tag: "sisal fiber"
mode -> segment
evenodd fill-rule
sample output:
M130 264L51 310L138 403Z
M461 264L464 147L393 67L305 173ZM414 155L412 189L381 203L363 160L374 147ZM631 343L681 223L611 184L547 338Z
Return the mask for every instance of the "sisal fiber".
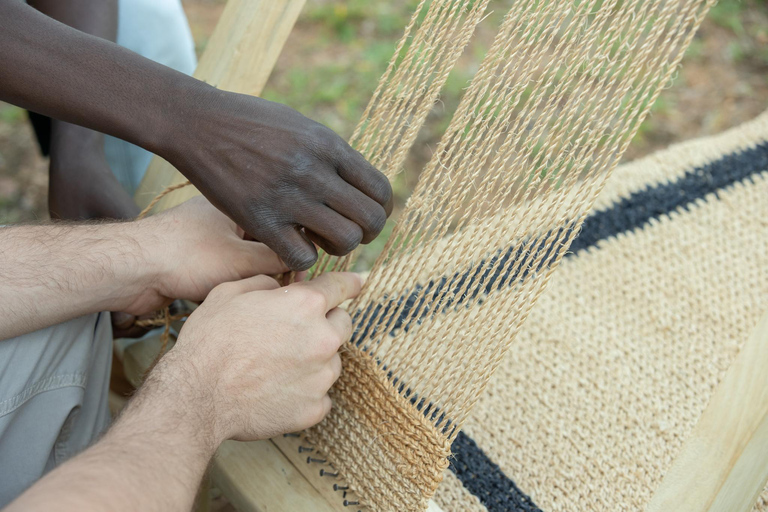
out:
M356 149L391 180L400 170L427 116L436 102L451 70L470 41L475 29L482 19L488 5L488 0L421 0L397 46L394 54L349 142ZM337 259L323 254L315 269L316 274L348 267L352 257Z
M488 52L411 197L359 297L349 307L356 328L346 355L348 365L331 394L336 406L324 422L307 432L308 439L327 455L365 506L382 511L421 510L436 490L448 461L445 450L456 436L580 228L586 214L661 90L668 82L713 0L515 0ZM450 68L484 11L485 3L437 0L419 4L430 22L409 27L404 41L412 41L405 66L428 74L432 80L410 79L410 71L400 73L401 46L353 139L353 145L390 175L397 171ZM351 259L323 258L317 272L348 267ZM383 381L392 397L385 400L369 386ZM433 42L454 41L450 52Z
M768 111L755 120L720 135L687 142L618 168L607 183L572 247L582 247L567 257L534 308L464 427L462 436L472 439L482 454L457 451L453 460L454 470L434 497L445 512L540 510L546 511L643 511L737 355L768 306ZM492 461L506 478L493 478L488 472L460 473L480 456ZM508 497L512 480L536 506L528 510ZM754 506L754 512L768 510L768 488ZM598 241L587 244L578 242L583 235Z

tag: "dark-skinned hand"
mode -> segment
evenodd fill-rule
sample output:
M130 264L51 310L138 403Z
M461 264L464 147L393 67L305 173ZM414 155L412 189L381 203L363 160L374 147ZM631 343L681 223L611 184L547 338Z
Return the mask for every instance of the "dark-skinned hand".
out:
M249 96L225 92L112 44L56 22L20 1L0 0L0 99L35 112L121 138L165 158L197 186L207 198L256 239L268 245L294 270L307 269L318 258L312 240L331 254L344 255L361 243L369 242L380 232L391 209L391 188L385 177L333 132L285 106Z
M226 213L253 238L268 245L294 270L305 270L315 263L318 254L312 241L331 255L345 255L361 243L369 243L380 233L392 208L392 190L387 179L333 131L286 106L250 96L224 92L209 87L201 93L200 108L188 111L189 120L178 137L179 147L169 159L212 203Z

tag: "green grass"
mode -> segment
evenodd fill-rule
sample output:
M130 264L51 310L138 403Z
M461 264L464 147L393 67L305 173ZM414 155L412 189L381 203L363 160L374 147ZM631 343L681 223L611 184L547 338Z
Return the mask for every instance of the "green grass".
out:
M740 36L745 34L745 29L742 19L743 13L746 9L749 2L742 0L720 0L710 11L709 16L715 23L730 30L735 34Z
M286 104L330 127L347 138L357 123L394 51L395 45L410 17L416 3L412 0L405 0L389 2L371 2L367 0L349 0L310 4L302 16L298 30L305 30L315 38L317 54L327 56L310 65L299 62L275 76L263 94L266 99Z
M374 22L377 34L383 36L400 34L408 19L407 14L416 6L416 2L373 2L369 0L346 0L315 4L308 7L305 19L322 24L330 30L343 42L354 42L359 36L365 22Z
M760 10L765 10L764 0L720 0L710 11L709 18L717 25L727 30L733 34L734 38L728 45L726 50L730 58L736 63L768 67L768 44L758 42L768 40L768 27L766 27L765 20L756 18L753 14Z
M703 41L700 39L695 37L691 42L687 50L686 51L685 58L689 60L697 60L701 59L704 55L705 50Z
M3 103L0 103L0 122L11 124L16 124L25 121L26 116L24 109L11 105Z

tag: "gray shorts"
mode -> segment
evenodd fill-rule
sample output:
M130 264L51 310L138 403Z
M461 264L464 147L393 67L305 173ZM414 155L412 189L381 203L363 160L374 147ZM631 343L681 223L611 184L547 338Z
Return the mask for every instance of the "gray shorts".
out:
M56 326L8 340L0 341L0 508L7 504L44 474L85 448L108 426L110 419L107 403L112 352L112 333L109 313L100 313L79 318Z

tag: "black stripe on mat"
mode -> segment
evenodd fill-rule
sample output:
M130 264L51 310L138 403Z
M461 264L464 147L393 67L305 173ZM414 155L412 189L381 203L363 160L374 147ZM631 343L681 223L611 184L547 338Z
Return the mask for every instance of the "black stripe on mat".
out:
M751 148L727 155L711 163L688 172L675 181L648 187L616 202L608 209L595 212L584 220L581 232L571 245L570 252L574 253L590 247L596 246L599 241L645 226L649 221L669 214L681 207L686 208L696 201L720 190L768 169L768 142L763 142Z
M492 462L477 444L461 430L452 444L453 457L449 467L459 479L467 490L478 498L490 512L542 512L528 496L523 493L510 478L505 475L498 465Z
M571 245L568 256L597 245L601 241L645 226L650 221L669 214L682 207L687 207L696 201L729 186L768 170L768 141L754 147L727 155L718 160L688 172L676 181L648 187L616 202L612 207L594 213L586 219L578 236ZM490 512L542 512L483 451L468 435L460 430L452 446L453 455L450 468L469 492L478 497Z

